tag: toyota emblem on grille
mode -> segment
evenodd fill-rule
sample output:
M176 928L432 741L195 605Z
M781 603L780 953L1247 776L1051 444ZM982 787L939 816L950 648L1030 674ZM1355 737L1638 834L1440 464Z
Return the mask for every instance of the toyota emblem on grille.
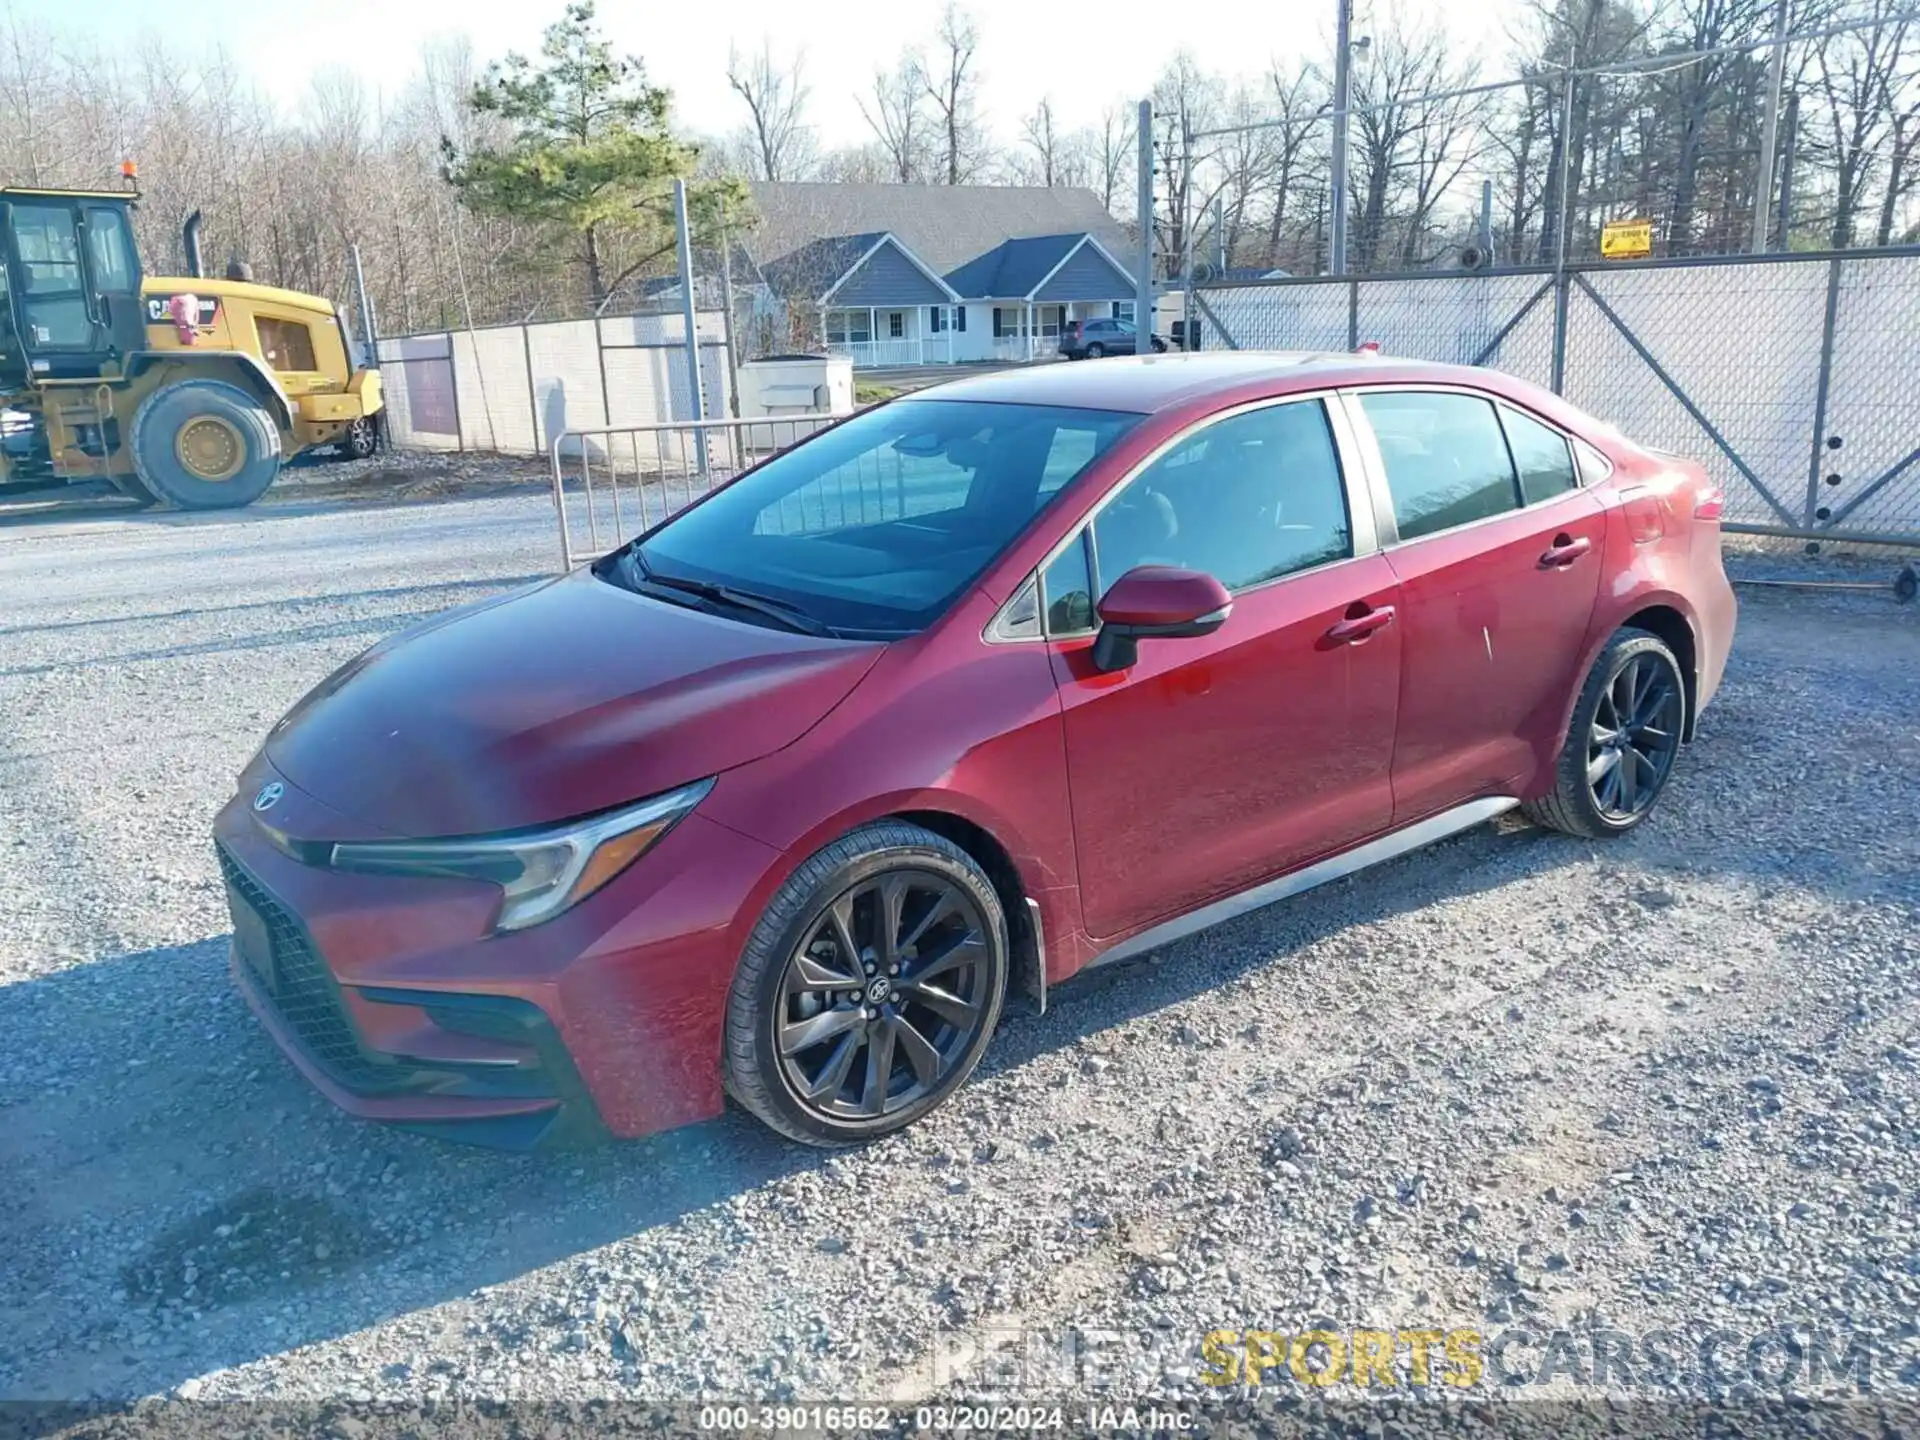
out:
M263 786L256 795L252 804L253 811L263 812L272 808L283 796L285 788L281 782L273 781Z

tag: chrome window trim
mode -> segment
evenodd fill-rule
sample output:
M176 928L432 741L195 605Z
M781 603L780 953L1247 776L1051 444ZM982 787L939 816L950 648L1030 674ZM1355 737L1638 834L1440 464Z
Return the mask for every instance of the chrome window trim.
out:
M1041 576L1054 561L1091 528L1101 512L1141 474L1178 445L1215 424L1256 411L1296 403L1319 402L1333 442L1350 528L1350 554L1230 592L1234 596L1253 594L1277 584L1366 557L1384 548L1379 534L1359 436L1370 431L1357 431L1345 411L1339 386L1258 398L1203 416L1165 440L1121 475L1023 577L983 631L983 641L996 644L1021 644L1087 638L1098 628L1062 633L1047 632L1047 601ZM998 635L1002 614L1014 604L1030 580L1039 587L1041 637L1011 638ZM1091 568L1098 568L1096 543Z
M1386 552L1459 533L1530 512L1541 511L1592 488L1583 478L1572 444L1579 437L1521 405L1513 404L1497 394L1462 383L1423 381L1342 387L1340 394L1359 439L1360 448L1370 464L1371 488L1382 552ZM1506 406L1563 436L1575 461L1576 488L1535 502L1527 502L1502 424L1503 445L1508 445L1509 464L1514 466L1515 495L1521 502L1515 508L1408 539L1400 538L1384 463L1373 429L1361 403L1363 395L1390 393L1452 393L1482 400L1494 407L1498 424L1500 407Z

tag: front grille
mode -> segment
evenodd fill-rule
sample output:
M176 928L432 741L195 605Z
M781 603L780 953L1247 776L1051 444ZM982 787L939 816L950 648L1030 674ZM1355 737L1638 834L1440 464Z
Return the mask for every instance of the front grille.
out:
M360 1044L335 982L297 919L233 858L224 845L216 844L244 962L251 964L255 989L298 1038L308 1055L336 1082L356 1091L373 1092L409 1088L419 1077L407 1068L374 1061ZM243 907L258 919L270 956L249 956L244 942L250 930Z

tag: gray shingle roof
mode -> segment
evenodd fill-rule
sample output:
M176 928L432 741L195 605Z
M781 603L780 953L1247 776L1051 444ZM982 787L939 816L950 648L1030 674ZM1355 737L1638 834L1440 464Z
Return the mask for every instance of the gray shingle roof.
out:
M761 268L821 240L891 232L934 272L943 275L1014 238L1093 235L1123 264L1132 263L1126 233L1090 189L1072 187L845 184L818 182L754 182L750 186L760 221L745 241Z
M820 236L774 259L762 259L759 269L767 283L778 293L794 297L817 298L836 282L878 242L883 231Z
M1079 242L1084 232L1010 239L952 271L943 277L955 291L968 298L1018 298L1027 295Z

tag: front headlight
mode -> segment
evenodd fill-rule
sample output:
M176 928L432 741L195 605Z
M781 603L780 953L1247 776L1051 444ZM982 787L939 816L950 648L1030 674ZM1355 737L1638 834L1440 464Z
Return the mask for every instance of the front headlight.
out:
M660 839L709 792L714 782L709 778L625 807L582 819L524 831L475 838L339 843L331 847L329 862L336 869L366 873L451 877L489 881L499 886L505 898L496 929L509 932L535 925L562 913L604 886Z

